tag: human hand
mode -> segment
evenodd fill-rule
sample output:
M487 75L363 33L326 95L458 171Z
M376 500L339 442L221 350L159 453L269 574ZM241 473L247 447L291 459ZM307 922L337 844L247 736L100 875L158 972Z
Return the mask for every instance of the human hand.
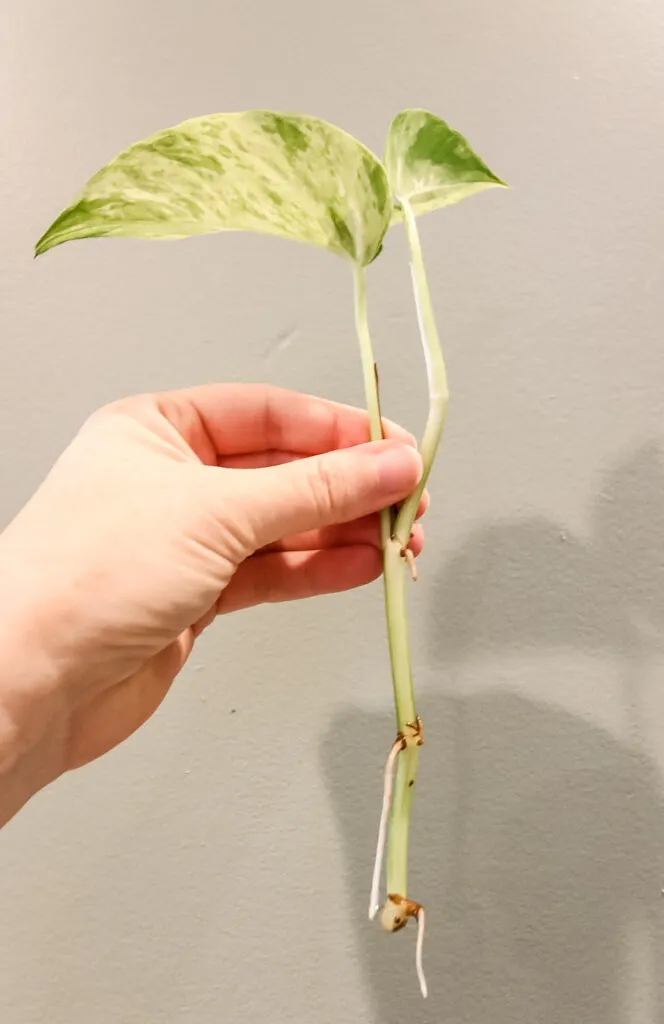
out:
M196 637L219 614L267 601L281 601L347 589L368 583L382 571L377 510L402 500L419 481L422 466L411 436L386 423L387 441L367 445L367 414L355 409L262 385L216 385L117 401L91 416L32 499L0 537L0 645L6 670L0 684L0 788L3 765L15 773L21 760L24 768L12 806L58 775L102 755L139 727L157 708L190 652ZM418 555L422 545L421 527L416 526L410 548Z

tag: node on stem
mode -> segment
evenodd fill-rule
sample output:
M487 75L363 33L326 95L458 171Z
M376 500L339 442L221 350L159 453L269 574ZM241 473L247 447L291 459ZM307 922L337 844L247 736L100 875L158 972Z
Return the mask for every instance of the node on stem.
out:
M425 931L425 912L422 906L397 894L389 894L381 912L381 924L384 930L390 933L402 930L413 917L417 922L417 932L415 958L418 980L423 998L428 996L428 988L423 968L423 947Z

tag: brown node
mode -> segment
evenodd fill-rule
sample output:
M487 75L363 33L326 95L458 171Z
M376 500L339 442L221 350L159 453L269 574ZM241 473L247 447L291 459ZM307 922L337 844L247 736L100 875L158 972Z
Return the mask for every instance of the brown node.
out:
M407 746L407 739L405 734L403 731L399 730L396 735L395 742L392 749L398 745L399 752L405 750Z
M399 931L407 925L409 919L417 918L422 908L419 904L400 895L390 893L387 898L381 913L381 922L384 929L389 932Z
M403 735L404 735L407 743L413 743L418 746L423 745L423 724L421 719L418 715L414 722L406 723Z

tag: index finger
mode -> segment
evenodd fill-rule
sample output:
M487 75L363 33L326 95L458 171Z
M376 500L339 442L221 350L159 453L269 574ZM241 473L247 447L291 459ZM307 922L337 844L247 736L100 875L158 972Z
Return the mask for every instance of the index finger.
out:
M235 455L274 450L286 451L307 456L364 443L369 440L369 420L367 412L358 408L290 390L261 384L211 384L156 395L160 410L203 461L212 465L220 455ZM403 428L387 420L383 420L385 436L416 446L415 438Z

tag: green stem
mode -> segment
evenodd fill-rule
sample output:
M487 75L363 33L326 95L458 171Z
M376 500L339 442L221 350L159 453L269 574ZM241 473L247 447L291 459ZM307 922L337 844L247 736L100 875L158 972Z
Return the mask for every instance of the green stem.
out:
M423 473L418 488L402 503L393 530L397 553L408 544L422 494L425 488L443 432L449 395L445 365L430 296L416 219L408 202L402 201L407 239L409 245L411 273L420 334L426 361L429 392L429 412L420 449L423 462ZM420 746L410 742L398 759L392 806L387 861L387 892L406 896L409 827L413 789L417 773ZM397 700L398 729L403 730L406 722L415 722L415 709L411 677L407 688L403 682L399 688L402 704ZM401 568L400 587L394 586L392 612L397 622L405 613L404 574ZM410 678L410 659L408 655L408 670ZM393 558L388 561L391 567Z
M407 614L406 589L407 578L401 543L390 538L384 557L384 584L388 637L398 732L407 737L407 745L398 758L391 809L387 858L387 893L407 897L407 876L410 817L414 784L417 776L419 748L411 739L409 726L414 724L417 718L412 673Z
M387 853L387 867L386 871L387 893L407 897L407 886L410 819L414 787L417 775L419 756L419 746L410 743L399 756L397 763L397 771L392 802Z
M394 534L403 548L408 543L420 500L428 479L443 431L449 397L446 370L429 291L415 215L407 201L401 200L407 239L409 247L411 272L420 333L426 361L429 391L429 413L420 449L423 461L423 475L417 488L403 503L397 517Z
M373 442L384 438L377 376L377 371L367 319L366 278L364 267L354 264L354 275L355 321L360 350L364 384L366 406L369 414L370 437ZM381 510L380 520L381 524L381 541L384 551L392 532L391 509Z
M387 874L388 891L406 897L409 819L418 761L418 748L412 740L409 728L417 721L413 686L407 616L405 562L402 551L405 546L394 535L391 512L388 508L381 513L381 536L384 564L383 583L391 670L398 732L408 737L407 748L399 755L391 816ZM367 408L369 412L371 437L375 440L383 437L376 369L367 318L366 301L366 284L364 268L355 266L355 319L360 348Z
M395 539L390 538L384 550L384 593L390 658L398 732L407 732L406 727L416 721L416 710L412 674L407 612L406 589L407 578L405 561L401 553L401 546Z
M384 586L388 639L398 730L403 731L408 723L414 722L416 716L410 659L405 586L405 563L401 553L401 547L392 535L391 509L381 511L381 536L384 565ZM383 434L375 363L367 319L365 270L360 266L355 266L355 305L356 327L360 346L366 401L369 414L371 439L376 440L382 438Z

